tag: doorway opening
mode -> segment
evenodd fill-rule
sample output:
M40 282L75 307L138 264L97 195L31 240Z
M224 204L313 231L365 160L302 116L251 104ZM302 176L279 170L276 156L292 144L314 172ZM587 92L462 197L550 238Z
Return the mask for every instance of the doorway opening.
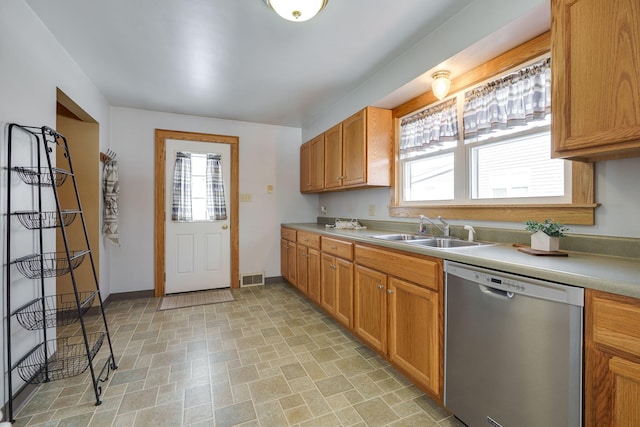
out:
M88 114L61 90L57 88L56 123L56 130L66 137L70 152L74 160L73 166L87 229L88 236L97 277L99 277L100 261L99 251L100 245L100 202L101 192L99 162L99 123ZM74 272L79 292L91 291L94 282L92 269L90 263L84 262ZM83 242L85 237L81 221L75 221L65 229L70 242ZM56 277L56 294L73 294L73 286L70 275L64 275ZM75 206L75 192L72 186L61 186L58 191L62 205ZM64 243L62 238L59 234L56 239L56 251L64 251Z
M154 252L155 266L155 277L154 284L155 296L160 297L166 294L165 284L166 280L166 261L165 257L166 245L166 230L165 223L167 219L166 200L166 178L167 140L175 140L222 144L228 144L230 152L230 166L229 204L228 208L229 214L229 262L231 282L231 288L239 288L239 199L238 195L239 173L239 138L235 136L229 136L168 130L156 129L155 134L155 206L154 210L155 228L155 248Z

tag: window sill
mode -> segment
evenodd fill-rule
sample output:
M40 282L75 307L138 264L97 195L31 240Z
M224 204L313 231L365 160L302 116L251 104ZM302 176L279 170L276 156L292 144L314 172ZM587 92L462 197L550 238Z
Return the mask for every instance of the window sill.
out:
M600 205L596 203L586 203L584 204L570 204L524 205L520 204L490 205L449 205L427 206L389 206L389 213L390 217L407 218L417 218L421 215L432 217L442 216L446 219L473 220L512 222L522 222L532 219L542 220L547 218L551 218L561 223L575 225L595 225L595 208Z

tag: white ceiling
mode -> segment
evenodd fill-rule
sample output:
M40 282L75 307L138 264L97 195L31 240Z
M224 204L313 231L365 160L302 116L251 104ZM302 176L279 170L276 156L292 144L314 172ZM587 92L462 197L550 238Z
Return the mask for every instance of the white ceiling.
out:
M474 0L429 0L427 8L424 0L331 0L325 10L311 20L303 23L293 23L280 18L260 0L27 0L27 2L112 105L126 107L288 126L301 127L311 118L319 106L331 106L362 84L378 70L433 31L442 23ZM485 48L469 49L449 61L448 67L454 72L461 73L502 51L540 33L540 25L548 29L548 16L544 12L538 22L522 23L508 31L509 37L494 37L497 43L484 43ZM401 88L381 101L382 106L393 107L425 90L423 78ZM514 37L513 29L521 36Z

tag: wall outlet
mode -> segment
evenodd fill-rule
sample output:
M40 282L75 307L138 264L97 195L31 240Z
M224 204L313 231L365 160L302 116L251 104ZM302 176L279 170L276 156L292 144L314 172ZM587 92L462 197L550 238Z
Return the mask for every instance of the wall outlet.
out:
M252 194L250 193L242 193L239 195L240 201L241 202L252 202Z
M376 214L376 206L374 205L369 205L368 211L368 215L371 216L375 216Z
M272 194L274 190L273 189L273 185L268 185L267 184L266 189L267 194Z
M320 206L320 213L323 214L327 214L327 210L326 206Z

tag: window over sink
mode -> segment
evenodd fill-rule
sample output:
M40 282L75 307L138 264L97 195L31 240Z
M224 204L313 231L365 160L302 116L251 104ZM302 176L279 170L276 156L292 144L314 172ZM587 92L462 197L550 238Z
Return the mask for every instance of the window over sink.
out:
M593 165L551 158L551 68L548 45L548 34L544 34L460 77L461 84L452 81L453 93L440 103L429 92L396 108L393 114L398 120L396 182L389 215L401 217L416 217L420 215L442 215L447 218L521 222L533 218L551 218L573 224L593 224L595 204L593 200ZM422 109L416 110L420 98L424 99Z

